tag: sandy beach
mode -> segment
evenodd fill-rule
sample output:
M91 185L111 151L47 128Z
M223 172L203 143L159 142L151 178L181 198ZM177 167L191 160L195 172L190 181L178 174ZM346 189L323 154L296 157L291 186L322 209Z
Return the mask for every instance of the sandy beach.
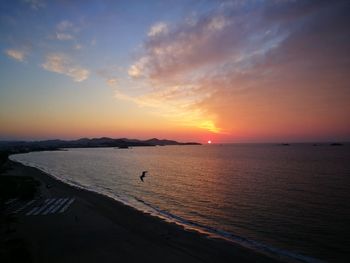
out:
M9 161L10 169L3 173L7 175L30 176L41 182L40 191L35 198L40 198L39 202L52 198L68 198L72 201L70 206L62 213L31 215L20 213L16 214L17 220L12 225L13 231L4 236L7 240L18 239L24 243L28 252L27 262L158 262L279 262L279 261L226 241L213 239L197 233L185 230L180 226L166 222L158 218L143 213L105 196L70 186L59 181L37 169L25 166L21 164Z

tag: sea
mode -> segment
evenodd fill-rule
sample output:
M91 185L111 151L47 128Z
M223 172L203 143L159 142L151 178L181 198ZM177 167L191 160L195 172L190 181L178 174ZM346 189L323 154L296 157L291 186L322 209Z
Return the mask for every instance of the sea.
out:
M221 145L202 145L135 147L127 149L102 148L67 149L60 151L34 152L12 155L11 159L40 169L66 183L108 196L142 211L202 233L213 238L221 238L261 252L294 262L350 262L350 145L334 146L327 144L293 144L289 145L269 144L223 144ZM143 181L139 178L143 171L148 171Z

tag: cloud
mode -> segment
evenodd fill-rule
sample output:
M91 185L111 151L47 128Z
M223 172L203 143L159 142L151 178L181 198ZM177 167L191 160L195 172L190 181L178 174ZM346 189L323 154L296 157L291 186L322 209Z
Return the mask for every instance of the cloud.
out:
M192 116L187 118L187 123L192 122L194 126L214 132L222 131L214 122L217 115L213 112L208 114L207 110L199 103L215 93L214 88L203 85L201 79L213 74L232 63L242 60L265 47L266 51L274 46L268 47L268 41L264 39L265 25L260 25L257 19L246 20L247 13L231 16L230 10L214 10L195 19L191 18L171 27L160 24L152 26L144 43L142 56L129 67L128 74L135 79L149 82L153 90L141 98L142 101L152 99L154 105L156 100L170 108L173 116ZM254 29L258 30L255 36L256 46L251 44L249 39L243 38L244 34ZM282 39L277 39L277 35L272 38L278 43Z
M148 58L146 57L142 57L144 58L140 58L133 66L132 64L128 70L128 75L133 78L139 78L143 76L144 76L145 66L146 66L148 62Z
M6 51L5 49L5 54L11 58L21 62L24 62L25 60L26 55L27 57L27 52L23 50L15 49L7 49Z
M40 8L44 8L46 5L44 0L24 0L25 3L29 4L31 8L35 10L39 10Z
M114 90L125 83L123 83L123 79L119 74L120 72L124 73L124 70L122 71L120 66L116 65L105 65L105 67L100 69L96 70L96 74L104 80L107 85L108 86Z
M74 24L71 22L67 20L65 20L61 21L61 22L57 24L56 28L58 29L56 30L62 31L73 30L74 28Z
M156 81L191 77L196 73L205 75L209 72L217 71L218 65L222 68L229 64L233 64L245 67L256 54L263 55L276 48L303 23L318 12L332 5L324 1L315 2L299 1L269 1L265 2L253 1L235 1L231 2L226 2L213 10L194 18L186 19L182 22L170 27L165 24L159 23L152 26L143 44L143 51L140 58L129 67L129 75L145 76Z
M277 27L269 23L261 21L261 15L251 16L245 12L239 13L232 15L232 10L227 9L223 10L219 9L207 14L203 15L196 19L188 20L165 30L161 26L157 25L151 27L148 37L144 43L144 52L141 58L132 65L129 70L134 75L143 75L156 80L184 77L193 74L193 70L202 70L205 66L209 72L212 68L216 68L218 63L230 62L259 51L263 49L267 50L273 46L271 42L275 41L275 44L282 40L281 35L276 35ZM267 37L266 33L269 29L270 35Z
M75 36L79 30L79 28L71 22L67 20L64 20L62 21L56 25L56 29L55 38L61 41L66 41L75 39Z
M218 31L222 30L225 26L229 25L230 22L223 16L218 15L220 16L215 16L211 19L207 25L208 30L211 31Z
M209 12L171 26L152 26L144 42L140 57L129 67L128 74L136 81L150 84L151 88L142 96L137 96L135 103L149 102L152 97L152 105L167 105L173 110L167 111L175 116L185 113L189 116L196 116L193 121L198 127L210 129L211 124L232 131L248 131L250 127L257 130L278 129L287 131L298 123L297 115L302 115L300 122L315 123L315 127L319 127L320 114L326 116L328 122L341 127L345 123L350 124L340 112L350 111L344 98L350 99L349 90L345 80L350 73L350 58L347 54L350 43L349 20L347 13L350 8L349 2L311 1L274 1L268 2L244 1L239 4L225 4ZM340 103L327 104L327 97ZM186 99L181 99L185 94L196 94ZM169 92L168 88L175 86L179 87ZM327 113L320 113L331 107ZM200 126L198 119L203 119ZM176 102L178 106L172 107Z
M117 87L118 81L118 79L116 78L110 78L106 80L108 86L109 86L113 88Z
M148 33L149 38L150 37L154 37L158 35L167 33L168 32L168 28L167 24L163 22L159 22L159 23L154 24L150 29Z
M250 129L262 134L282 132L286 134L301 133L317 134L329 130L350 134L350 129L345 127L350 124L346 118L344 112L350 112L350 107L346 101L350 98L346 80L350 72L350 57L345 55L350 44L349 30L347 25L350 21L344 10L348 10L350 6L344 3L326 5L322 3L311 7L302 5L293 6L293 12L280 6L278 16L271 14L271 10L263 12L269 16L263 16L264 21L271 19L289 33L273 48L264 53L257 53L249 57L236 62L228 63L223 67L217 66L221 70L201 78L197 82L201 89L214 91L211 96L197 103L197 107L204 108L219 115L219 126L228 126L228 123L234 123L231 128L232 132L248 133Z
M128 94L117 89L115 91L115 98L133 103L141 107L146 107L152 110L155 115L159 115L163 117L171 120L179 125L191 127L195 127L209 131L213 133L223 133L224 131L215 125L213 119L215 119L215 116L207 114L200 109L192 110L194 109L189 110L189 107L191 107L191 103L188 103L188 98L184 97L178 98L176 102L169 99L173 96L171 94L179 87L173 87L164 92L158 93L156 92L138 96L132 96ZM167 102L167 96L169 100Z
M79 66L73 63L71 59L67 56L63 54L56 53L54 54L48 54L46 57L46 61L42 65L42 67L46 70L57 73L66 75L72 78L73 78L74 81L79 82L86 80L89 76L90 72L86 69Z
M63 33L56 33L56 37L57 39L62 41L73 40L74 38L71 34Z

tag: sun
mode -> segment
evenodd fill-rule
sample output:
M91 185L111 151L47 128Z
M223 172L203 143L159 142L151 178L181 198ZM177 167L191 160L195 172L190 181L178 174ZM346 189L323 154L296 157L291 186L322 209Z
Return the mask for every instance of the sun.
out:
M209 139L207 143L210 144L213 142L210 140Z

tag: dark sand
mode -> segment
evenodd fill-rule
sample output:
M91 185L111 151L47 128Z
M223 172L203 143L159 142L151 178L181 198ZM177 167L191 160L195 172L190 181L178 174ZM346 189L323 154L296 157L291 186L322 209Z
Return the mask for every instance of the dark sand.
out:
M40 193L43 198L58 197L75 197L75 202L63 214L57 214L34 216L17 215L18 219L14 226L15 232L7 234L7 238L18 238L24 241L29 252L28 261L39 262L157 262L174 262L178 263L191 262L279 262L279 261L229 242L222 240L211 239L201 234L184 230L180 225L168 223L160 219L143 213L107 197L91 192L75 188L59 181L35 168L27 167L17 163L9 162L12 168L5 173L10 175L31 176L41 182ZM53 187L46 188L47 183Z

